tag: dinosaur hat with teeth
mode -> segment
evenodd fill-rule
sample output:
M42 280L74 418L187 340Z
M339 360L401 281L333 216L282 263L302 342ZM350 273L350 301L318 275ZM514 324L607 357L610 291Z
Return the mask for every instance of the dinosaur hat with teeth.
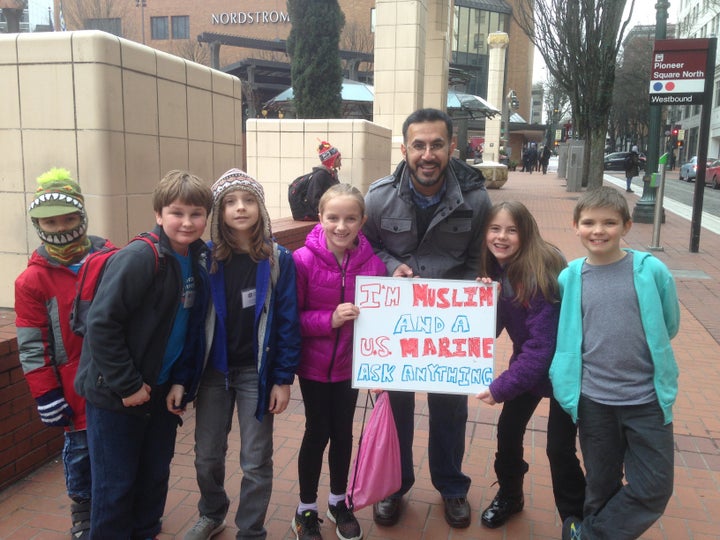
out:
M53 168L37 178L38 186L33 199L27 210L31 218L45 218L75 213L85 214L84 198L79 185L72 179L68 170L59 168Z
M49 255L62 264L71 264L82 258L90 250L91 244L87 234L88 221L84 203L84 199L79 185L72 179L68 170L60 168L53 168L37 178L38 186L28 210L34 226ZM40 224L41 219L67 215L75 213L80 214L80 223L71 230L52 231L43 229Z

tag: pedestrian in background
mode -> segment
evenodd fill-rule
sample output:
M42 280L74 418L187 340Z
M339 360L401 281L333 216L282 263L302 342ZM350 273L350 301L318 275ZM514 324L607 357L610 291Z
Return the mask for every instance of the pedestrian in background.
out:
M626 192L633 192L631 188L633 178L639 175L639 163L638 146L632 146L631 151L624 161L624 167L626 179Z

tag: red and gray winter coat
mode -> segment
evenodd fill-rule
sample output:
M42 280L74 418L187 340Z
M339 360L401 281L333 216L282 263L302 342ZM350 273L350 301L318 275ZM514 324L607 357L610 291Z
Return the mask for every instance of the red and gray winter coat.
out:
M27 267L15 280L15 304L17 336L21 365L32 395L36 400L50 393L60 391L74 413L71 424L66 430L81 430L86 428L85 401L72 387L79 364L83 338L73 332L70 327L70 315L76 290L77 275L69 268L54 261L42 245L32 253ZM109 241L95 236L90 236L94 250L113 247Z

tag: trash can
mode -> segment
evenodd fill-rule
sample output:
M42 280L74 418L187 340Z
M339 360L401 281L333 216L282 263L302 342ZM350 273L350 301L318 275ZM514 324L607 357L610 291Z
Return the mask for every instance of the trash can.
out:
M582 178L584 151L584 141L580 140L573 140L569 142L567 170L567 185L566 190L570 192L580 192L582 189Z

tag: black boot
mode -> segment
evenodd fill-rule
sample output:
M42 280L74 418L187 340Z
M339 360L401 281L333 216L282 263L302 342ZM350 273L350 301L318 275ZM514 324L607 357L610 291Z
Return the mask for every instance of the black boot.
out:
M71 534L72 538L79 539L86 539L90 537L90 516L91 504L89 500L88 501L72 502L71 507L71 519L72 523Z
M525 462L521 474L508 475L502 468L498 462L495 467L498 477L498 483L500 487L496 495L488 507L482 512L481 519L481 523L488 528L496 528L501 526L512 516L522 511L524 506L523 485L524 473L528 471L528 466Z

